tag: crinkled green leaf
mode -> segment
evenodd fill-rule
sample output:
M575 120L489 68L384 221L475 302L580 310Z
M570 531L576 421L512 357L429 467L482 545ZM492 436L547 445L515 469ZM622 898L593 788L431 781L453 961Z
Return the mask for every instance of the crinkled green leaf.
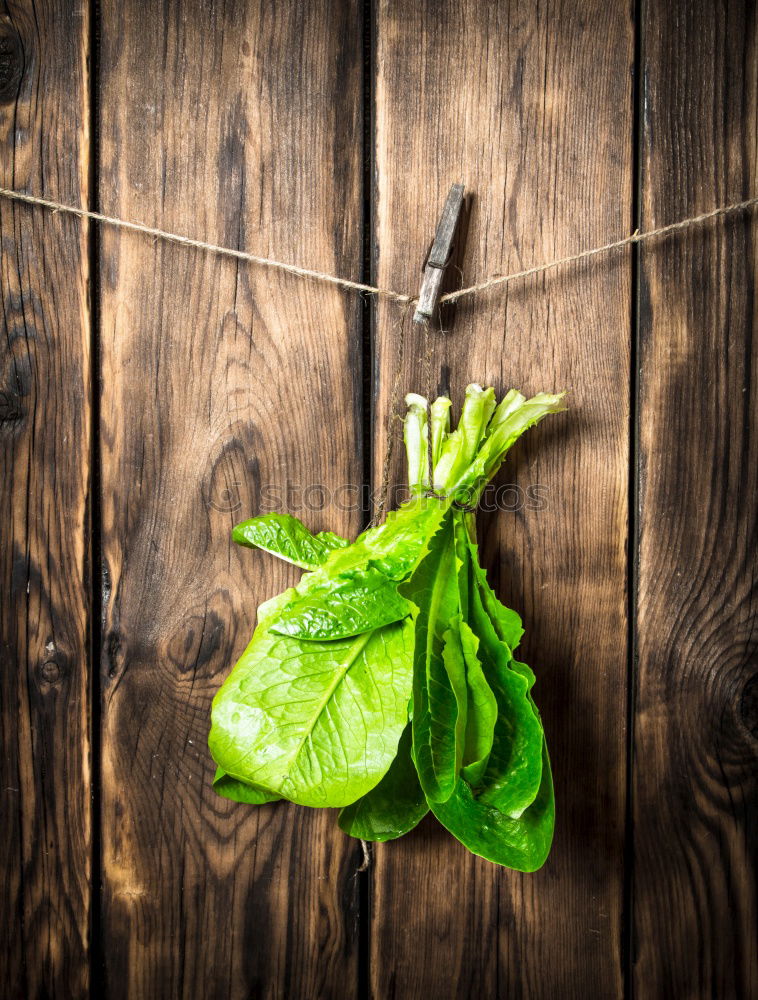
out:
M498 702L486 678L479 656L479 640L467 623L463 621L460 628L460 639L465 663L467 695L468 699L462 776L471 784L476 785L483 777L493 744L494 732L498 714Z
M498 637L491 620L484 609L479 588L472 585L470 597L470 623L480 642L479 653L485 675L497 701L498 714L492 747L480 787L476 793L479 800L491 804L507 815L518 817L534 800L541 783L543 732L541 722L533 710L529 697L529 686L525 676L511 668L513 660L509 649Z
M510 663L510 668L521 675L526 682L527 686L528 697L533 710L539 720L540 717L539 712L531 694L531 690L535 682L535 674L528 665L513 658Z
M249 646L214 699L209 744L215 761L226 773L244 782L265 788L303 806L343 806L355 801L378 783L394 760L400 735L406 723L412 680L413 619L352 638L320 642L277 635L270 630L282 606L292 598L291 590L260 607L259 624Z
M214 776L213 785L214 791L221 796L238 802L255 805L260 805L280 800L282 796L248 784L225 773L222 768L218 767Z
M332 551L347 547L350 542L331 532L324 532L314 535L294 516L287 514L270 513L241 522L233 528L232 537L237 544L266 551L282 559L307 570L312 570L321 565Z
M497 701L484 674L479 655L479 641L468 624L470 598L469 593L473 578L472 560L477 550L471 548L471 535L473 531L473 515L455 510L454 515L454 531L458 570L459 601L461 610L460 643L465 665L467 698L466 723L462 775L471 784L477 784L483 775L492 745L495 724L498 712Z
M458 700L443 658L444 636L451 621L459 612L456 556L453 543L453 517L448 515L429 543L428 550L411 579L401 590L419 609L416 619L413 682L413 754L422 788L429 800L444 800L452 793L457 777L459 755L456 743L456 725L458 717Z
M366 568L336 577L319 587L309 587L281 610L271 630L281 635L287 635L308 639L337 639L357 635L403 619L412 612L412 605L398 593L397 584L370 565Z
M312 588L316 589L340 576L364 569L371 565L390 579L397 582L407 579L423 555L429 539L443 519L447 507L436 499L418 495L401 506L398 510L390 512L383 524L366 530L347 548L333 551L319 568L312 573L306 574L296 588L300 595Z
M485 768L464 769L451 796L443 801L429 800L430 807L440 822L470 850L493 862L525 872L533 871L541 867L549 851L554 829L554 797L548 757L541 726L529 694L530 680L512 658L510 650L484 608L487 591L497 600L486 585L486 578L476 559L476 549L473 545L471 552L468 599L462 602L467 608L468 619L479 642L477 650L483 673L497 701L497 719L492 731L493 741ZM511 617L499 614L498 620L504 619L514 645L520 637L520 619L516 625ZM466 779L467 775L480 779L474 791Z
M487 579L486 574L479 561L478 546L474 540L468 537L468 546L478 588L485 611L490 618L499 637L509 648L512 653L519 644L524 633L521 619L517 612L504 606L499 600L490 586Z
M468 724L468 708L469 702L466 671L466 663L461 634L461 628L465 626L459 613L451 622L451 626L443 634L442 656L449 683L455 697L456 712L455 727L455 773L457 774L464 762Z
M512 445L527 429L533 426L550 413L556 413L566 408L562 401L564 394L554 394L540 393L507 411L507 415L495 425L484 441L474 461L470 465L467 476L476 475L481 476L487 481L494 476Z
M382 525L365 530L348 550L334 553L319 571L308 577L308 585L314 585L320 577L333 577L371 564L387 577L398 582L405 580L409 577L426 551L429 541L443 520L449 505L431 497L417 496L401 506L398 510L390 512Z
M333 551L316 571L304 575L272 629L280 634L309 639L331 639L355 635L406 617L412 610L397 589L397 584L409 576L425 552L428 540L440 523L447 508L437 500L418 496L399 510L389 514L384 525L366 531L348 548Z
M534 872L543 865L549 853L554 831L555 810L553 787L549 758L543 741L542 751L541 782L538 793L531 806L518 818L509 817L495 807L476 798L469 786L463 779L459 779L453 794L447 801L429 803L433 813L446 829L472 852L492 862L523 872Z
M511 652L518 646L524 633L521 619L518 613L506 607L501 603L488 583L485 573L478 560L478 548L475 542L469 537L468 541L472 558L472 564L481 600L485 609L500 640L506 644ZM510 662L510 668L521 675L527 681L527 691L531 692L536 677L528 665L513 658ZM528 698L534 712L539 720L539 712L530 693Z
M411 726L409 722L402 734L396 756L387 772L377 785L354 803L343 808L339 815L339 825L344 832L354 837L369 841L383 842L397 838L412 830L429 810L411 755Z

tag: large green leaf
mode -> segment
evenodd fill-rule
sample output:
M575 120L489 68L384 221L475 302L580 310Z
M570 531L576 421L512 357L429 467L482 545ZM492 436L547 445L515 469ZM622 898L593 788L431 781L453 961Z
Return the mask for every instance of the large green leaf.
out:
M232 777L218 767L213 782L214 791L221 796L238 802L255 805L261 805L282 799L280 795L248 784Z
M318 587L308 586L281 610L271 630L277 634L294 636L305 639L337 639L357 635L403 619L413 610L408 601L398 593L397 583L370 565L366 568L332 578Z
M347 639L320 642L277 635L270 630L282 606L293 598L290 590L259 608L259 624L250 644L214 700L209 744L216 763L229 775L248 784L262 787L304 806L343 806L355 801L380 781L395 757L399 738L406 723L412 676L413 619Z
M443 634L442 658L450 687L454 693L456 710L455 727L455 774L458 773L464 761L467 734L469 725L468 714L469 704L466 669L466 662L462 639L461 630L465 626L459 613L451 620L450 627Z
M428 800L444 801L454 790L460 759L460 748L456 741L459 697L455 695L461 679L457 670L452 683L444 658L445 635L451 622L459 613L459 599L453 517L448 515L429 543L428 550L410 581L400 589L419 609L416 619L413 682L413 755L423 790Z
M519 644L524 633L521 619L517 612L504 606L497 597L488 582L486 574L479 561L478 546L472 536L474 530L468 530L467 535L468 547L476 582L485 611L490 618L498 636L509 648L512 653ZM473 521L468 522L473 525Z
M466 471L463 478L467 481L480 479L486 482L493 477L504 460L508 451L519 437L529 428L533 426L550 413L556 413L565 409L563 402L563 394L552 394L540 393L516 406L517 399L505 406L500 420L497 412L493 418L493 424L475 458Z
M484 609L479 588L475 584L470 591L470 623L480 642L479 651L485 676L497 700L498 712L492 747L477 796L481 802L490 804L509 816L518 817L535 799L541 783L543 732L541 722L533 710L529 697L529 686L525 676L510 668L513 662L510 650L498 637L492 622Z
M413 829L429 810L411 755L411 726L409 722L402 734L396 756L387 772L378 784L365 795L354 803L343 808L339 815L339 825L346 834L366 840L382 842L398 838Z
M419 496L389 515L384 525L367 530L348 548L333 551L316 571L304 575L274 628L278 633L308 639L331 639L355 635L407 617L411 610L407 602L397 591L397 584L409 576L425 552L429 536L433 535L447 508L439 500Z
M337 577L372 566L388 578L397 582L407 579L425 553L429 538L434 534L445 515L448 505L435 498L418 496L388 514L384 524L366 530L346 549L333 551L322 566L313 573L305 576L296 589L299 595L329 583Z
M479 652L479 640L468 624L470 597L469 592L472 586L475 552L470 545L473 528L473 515L454 510L455 550L459 566L458 575L459 599L462 617L460 628L460 642L465 668L467 698L466 719L462 775L471 784L476 784L482 779L492 745L498 712L497 701L484 673Z
M468 703L466 717L465 743L463 755L463 775L470 784L478 784L484 775L493 744L495 727L498 716L498 702L485 674L479 655L479 640L465 620L460 627L460 639L465 665L466 687Z
M331 532L324 532L314 535L294 515L271 513L241 522L233 528L232 537L235 542L241 545L266 551L282 559L307 570L312 570L321 565L332 551L349 546L347 540Z
M475 797L470 787L463 779L459 780L452 796L445 803L430 802L431 810L445 828L472 852L492 862L523 872L534 872L543 865L548 855L553 837L555 814L553 786L547 750L543 742L542 750L541 783L538 793L531 806L518 818L509 817L496 808Z

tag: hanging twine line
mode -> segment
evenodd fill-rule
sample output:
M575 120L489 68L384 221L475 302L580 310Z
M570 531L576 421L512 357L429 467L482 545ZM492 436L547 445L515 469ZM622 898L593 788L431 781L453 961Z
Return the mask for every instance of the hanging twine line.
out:
M117 228L146 235L176 244L243 261L294 275L404 304L415 304L416 298L392 290L353 281L322 272L197 239L55 201L0 187L0 197L13 201L46 208L56 213L63 213L94 221ZM752 198L741 202L735 203L652 230L635 233L625 238L504 275L494 275L477 283L440 296L440 303L449 303L506 284L627 247L694 227L720 217L753 210L758 204L758 198Z
M376 525L385 512L389 491L389 481L394 445L393 422L397 418L398 399L406 329L417 300L412 296L389 289L341 278L331 274L287 263L149 226L9 189L0 187L0 198L49 209L54 213L63 213L224 257L240 260L260 266L395 302L405 306L399 322L399 340L391 386L386 452L382 466L380 499L369 524ZM714 219L752 210L758 205L758 198L753 198L734 203L651 230L635 233L628 237L504 275L493 275L475 284L441 295L439 303L448 303L570 264L582 261L694 227ZM432 353L429 324L425 322L423 353L428 396L431 401L431 363ZM431 469L431 456L427 461ZM367 859L364 852L364 866Z

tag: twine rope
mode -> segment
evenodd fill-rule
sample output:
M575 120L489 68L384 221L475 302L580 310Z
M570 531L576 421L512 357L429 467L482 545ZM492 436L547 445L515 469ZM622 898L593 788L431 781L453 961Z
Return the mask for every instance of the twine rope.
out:
M472 295L496 286L543 273L561 266L589 259L599 255L612 252L623 248L694 227L714 219L744 211L749 211L758 206L758 198L752 198L742 202L734 203L651 230L641 232L637 230L631 236L522 270L504 275L495 275L478 283L441 296L440 302L453 302L466 296Z
M55 213L62 213L164 240L176 244L243 261L308 279L330 284L349 290L405 304L416 304L416 298L393 290L353 281L324 272L295 265L123 219L10 189L0 186L0 198L46 208ZM697 226L714 219L754 209L758 204L757 197L728 205L651 230L635 233L619 240L503 275L493 275L477 283L440 296L440 303L451 303L492 288L575 263Z
M369 523L372 527L379 522L386 510L395 437L394 425L397 415L400 378L402 373L406 330L416 298L390 289L374 286L235 249L56 201L0 187L0 198L46 208L55 213L63 213L217 255L243 261L303 278L322 282L360 293L390 300L405 306L399 322L399 340L391 383L386 452L382 466L380 496ZM503 285L661 237L692 228L714 219L752 210L758 205L758 197L734 203L651 230L635 233L621 239L504 275L493 275L477 283L442 295L438 301L443 305ZM423 357L427 395L427 415L431 402L432 345L429 325L427 321L423 326ZM431 427L428 419L427 460L431 479ZM363 871L369 859L364 847Z

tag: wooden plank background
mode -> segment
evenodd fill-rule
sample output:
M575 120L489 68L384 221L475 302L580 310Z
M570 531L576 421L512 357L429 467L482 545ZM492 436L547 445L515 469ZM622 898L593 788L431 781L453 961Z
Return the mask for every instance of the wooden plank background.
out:
M402 391L427 388L426 349L397 305L365 303L351 293L0 200L2 523L0 594L1 869L0 990L3 996L210 998L752 997L757 995L755 857L758 724L755 569L756 525L756 217L739 217L461 302L431 339L431 388L450 388L458 403L466 382L570 391L570 412L527 436L499 482L543 489L544 507L480 516L480 538L493 585L526 618L525 658L533 665L555 770L558 822L552 857L536 876L517 875L472 857L429 819L404 840L363 851L338 831L335 814L281 805L252 809L216 798L206 741L210 700L253 629L256 606L297 578L266 555L231 549L230 525L269 506L299 512L310 526L356 534L368 513L329 502L339 487L381 482L397 364ZM446 189L458 179L471 191L459 281L527 266L754 195L758 189L758 33L750 0L551 4L535 0L249 2L16 0L0 4L0 184L412 294ZM402 480L398 445L391 477Z
M343 292L241 267L237 263L104 232L100 252L102 564L105 582L102 647L102 939L109 996L265 996L274 983L283 995L322 996L342 980L357 981L357 869L361 847L338 833L332 814L288 807L255 811L221 800L210 787L214 769L206 744L211 697L250 636L257 604L297 580L293 568L229 545L231 525L262 503L261 486L298 489L317 482L329 488L361 480L360 302ZM140 17L120 2L104 5L99 79L100 197L103 211L181 232L202 232L213 241L359 278L361 262L361 50L354 44L356 11L350 2L273 9L262 3L193 6L192 17L146 5ZM286 69L270 55L296 49L299 58ZM346 534L359 530L358 513L335 526Z
M757 901L754 865L758 838L756 747L758 736L757 612L758 394L755 223L742 218L689 233L680 241L642 252L640 265L639 560L633 837L635 986L642 996L744 997L758 996ZM643 25L644 118L641 123L641 226L658 226L714 205L748 198L758 190L758 58L755 4L673 6L662 1L649 5ZM700 72L681 72L688 65L701 67Z
M551 862L535 876L507 872L469 854L429 817L420 833L377 849L372 913L372 983L376 997L446 996L452 981L463 996L617 996L622 988L623 833L625 808L627 632L626 567L629 413L629 312L631 268L628 256L587 274L565 273L469 300L459 307L450 331L433 339L433 392L449 381L457 405L468 382L570 392L571 419L546 423L521 444L499 481L547 490L546 509L479 517L490 577L508 604L525 612L524 657L537 671L536 697L544 718L561 808ZM383 287L414 288L429 226L452 180L465 180L474 192L464 259L465 278L521 268L607 241L629 228L632 217L633 26L626 9L605 4L492 6L472 0L456 5L384 3L377 8L376 161L376 276ZM393 357L398 348L397 307L379 309L376 382L380 429L385 427ZM407 352L402 385L417 385L426 377L422 342ZM408 60L408 38L418 39L424 61ZM606 38L606 57L598 60L597 35ZM409 92L419 96L411 110L402 97ZM588 165L581 177L572 165ZM440 943L449 957L439 962Z
M92 823L91 772L92 687L90 645L92 593L90 457L92 404L90 274L87 224L70 217L30 213L4 201L0 206L0 308L3 328L0 409L2 532L0 602L0 764L2 915L0 930L0 992L5 997L82 996L88 991L90 956ZM87 203L90 194L91 118L88 71L91 30L86 10L77 14L61 2L38 10L24 3L0 12L0 176L3 186L46 191L53 197L72 204Z

